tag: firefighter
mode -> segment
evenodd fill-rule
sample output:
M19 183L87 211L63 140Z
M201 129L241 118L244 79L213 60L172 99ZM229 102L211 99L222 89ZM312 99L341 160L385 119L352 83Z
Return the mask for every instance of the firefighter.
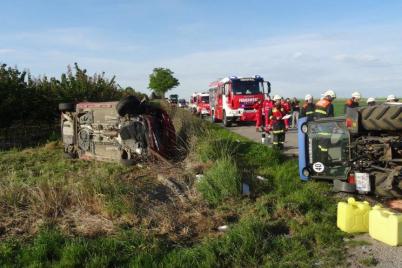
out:
M332 102L336 97L336 96L335 92L331 90L327 90L323 95L322 93L322 97L315 105L315 109L314 118L316 119L328 117L333 117L334 115L334 108Z
M261 99L259 99L254 103L253 107L256 111L256 132L259 132L262 125L262 107L263 107Z
M327 90L322 96L324 96L315 104L315 114L314 118L317 119L329 117L334 117L334 110L332 102L336 97L335 92L331 90ZM319 143L312 145L318 147L318 151L319 153L317 159L325 164L328 159L328 152L331 136L333 134L328 132L324 129L317 134L320 136Z
M273 99L274 101L274 106L269 112L269 120L270 124L269 131L272 131L273 141L273 146L274 148L283 149L284 147L285 137L285 133L288 129L288 121L283 119L283 118L286 114L286 110L282 107L281 102L281 98L279 95L275 95Z
M300 117L307 117L307 121L311 121L314 119L315 105L313 102L313 96L309 94L307 94L304 99L305 100L301 110L301 114Z
M390 96L389 94L386 100L386 102L398 102L398 99L394 96L396 95L391 94Z
M367 104L368 106L372 106L376 105L376 103L375 98L371 97L370 96L367 100Z
M361 98L361 94L358 92L353 92L352 95L352 97L346 101L344 108L344 113L346 113L347 109L350 108L354 108L359 107L359 101Z
M265 127L266 133L269 128L269 112L273 107L273 102L271 98L268 94L266 94L265 99L263 103L264 114L265 120Z

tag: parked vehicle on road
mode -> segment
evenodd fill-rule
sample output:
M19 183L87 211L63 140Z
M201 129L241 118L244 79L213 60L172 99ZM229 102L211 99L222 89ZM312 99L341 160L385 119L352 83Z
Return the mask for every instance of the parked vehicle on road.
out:
M165 111L159 108L141 102L133 96L129 96L118 102L82 102L75 105L71 103L62 103L58 105L61 112L61 131L65 155L71 158L94 159L108 161L120 161L126 165L130 165L153 156L164 159L173 157L176 146L176 139L175 130L169 117Z
M171 94L170 96L169 94L168 102L172 105L177 105L178 103L178 95L176 94Z
M299 172L302 180L318 179L323 180L330 180L334 182L334 189L338 191L368 193L374 193L379 196L390 197L402 197L402 103L389 103L367 107L348 109L347 114L343 117L326 118L308 122L306 118L301 118L298 124L299 164Z
M213 122L222 121L223 125L227 127L236 122L251 122L256 121L256 112L253 107L257 100L264 101L264 93L270 93L270 82L265 82L262 77L257 75L253 77L240 77L232 76L221 79L210 84L211 89L209 91L211 100L211 121Z
M209 116L210 114L210 104L209 97L210 99L209 93L200 93L197 95L196 102L196 114L200 116L201 117Z
M185 99L179 99L178 102L178 107L181 108L186 108L187 107L187 103Z

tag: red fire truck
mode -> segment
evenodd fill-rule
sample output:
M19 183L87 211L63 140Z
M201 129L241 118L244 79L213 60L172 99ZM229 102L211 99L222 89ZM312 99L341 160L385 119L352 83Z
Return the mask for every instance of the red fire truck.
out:
M260 76L257 75L253 77L239 77L233 76L224 78L220 80L210 83L210 104L211 108L210 117L212 122L222 121L223 125L227 127L229 126L234 122L249 122L256 121L256 112L253 107L253 105L259 98L262 102L264 99L264 93L270 93L270 83L266 81Z
M191 98L190 100L191 106L190 110L195 114L196 114L202 117L211 115L210 114L210 107L209 100L210 96L209 93L194 93Z

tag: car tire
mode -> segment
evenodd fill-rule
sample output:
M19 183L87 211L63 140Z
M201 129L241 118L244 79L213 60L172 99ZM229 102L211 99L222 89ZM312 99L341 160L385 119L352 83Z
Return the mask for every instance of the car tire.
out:
M389 131L393 131L402 130L402 105L376 105L378 106L365 107L360 110L361 114L361 123L364 129L371 131L382 131L384 130Z
M75 109L75 105L72 103L59 103L58 107L59 109L59 111L64 112L73 112Z
M136 164L136 161L133 159L121 159L120 162L123 166L128 166L126 167L132 166Z
M73 159L77 158L76 154L72 153L65 152L63 156L64 156L65 159Z
M120 100L116 106L116 110L117 112L120 116L124 116L128 114L132 115L136 115L141 114L142 111L141 106L141 102L134 96L128 96Z

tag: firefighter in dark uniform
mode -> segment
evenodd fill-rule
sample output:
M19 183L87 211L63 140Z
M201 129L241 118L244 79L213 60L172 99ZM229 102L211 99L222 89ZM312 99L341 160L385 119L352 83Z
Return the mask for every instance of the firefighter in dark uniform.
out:
M317 119L329 117L333 117L334 115L334 108L332 102L336 97L336 95L333 90L329 90L324 93L322 98L315 104L315 111L314 115L315 119Z
M334 116L334 110L332 102L336 97L335 91L329 90L322 95L323 97L316 103L315 108L315 119L325 118ZM317 146L319 151L319 156L317 160L321 161L325 165L328 160L328 151L330 143L332 133L328 133L327 131L323 130L318 133L319 137L319 143L312 146Z
M284 148L285 137L285 133L288 129L288 120L282 118L287 114L283 106L282 108L281 102L281 98L279 95L275 95L273 99L274 101L274 106L273 108L269 110L269 120L270 126L269 130L271 131L273 138L273 147L276 148L280 149L280 150Z
M313 96L309 94L308 93L305 97L305 100L301 108L300 117L307 117L307 121L312 121L314 118L315 109L315 105L313 102Z
M344 113L346 114L348 108L355 108L359 107L359 101L361 98L361 94L358 92L353 92L352 95L352 97L346 101L344 108Z

